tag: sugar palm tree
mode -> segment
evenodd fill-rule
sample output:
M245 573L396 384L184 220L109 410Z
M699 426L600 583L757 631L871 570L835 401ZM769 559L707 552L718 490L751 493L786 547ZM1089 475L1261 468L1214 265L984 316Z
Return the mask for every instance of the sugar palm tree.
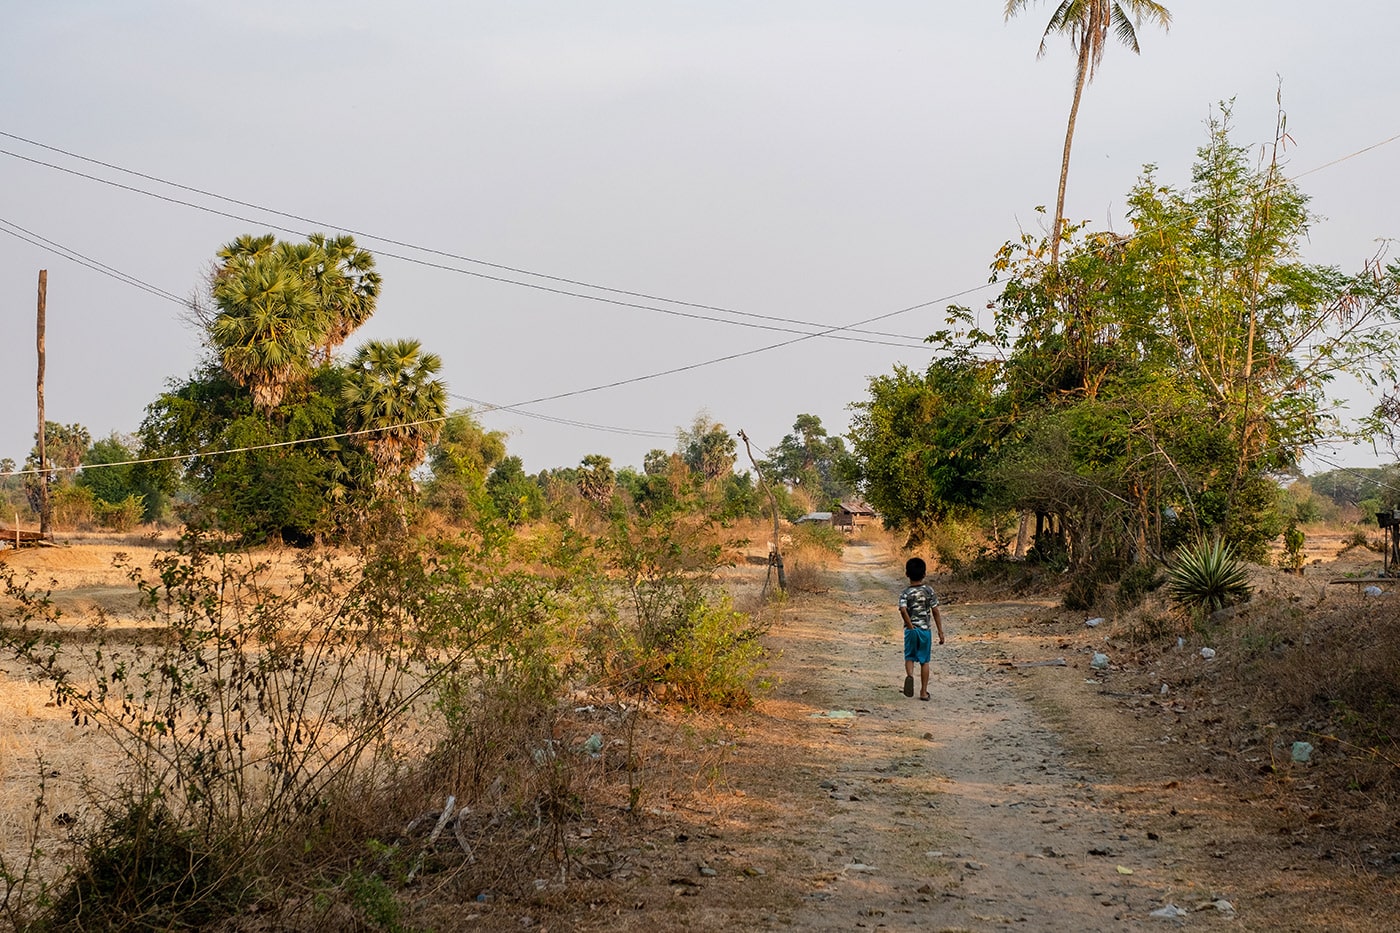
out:
M1051 247L1051 265L1057 266L1072 139L1083 88L1094 76L1108 42L1110 32L1135 53L1140 53L1135 29L1145 20L1155 21L1165 29L1170 27L1171 15L1167 8L1152 0L1060 0L1043 33L1037 57L1043 57L1051 34L1068 34L1077 57L1075 86L1064 145ZM1028 8L1034 0L1006 0L1005 17L1009 19Z
M255 409L267 415L280 404L289 386L303 378L309 370L310 353L322 334L315 323L313 295L302 278L292 269L265 256L258 259L232 258L216 274L212 292L218 312L212 322L210 337L223 368L235 382L249 389Z
M350 430L367 432L359 438L376 466L376 486L382 494L407 485L410 472L425 460L428 447L437 440L446 416L446 387L436 376L443 362L436 354L423 352L417 340L372 341L359 348L349 367L343 394L347 426Z
M343 344L350 334L364 324L373 313L381 285L381 277L374 269L374 259L370 252L357 246L352 236L344 235L329 237L323 234L311 234L307 240L317 253L317 261L308 266L309 279L326 314L326 332L321 350L324 362L329 363L334 350Z
M578 489L583 498L603 506L611 499L614 492L616 479L610 458L595 453L583 457L578 473Z

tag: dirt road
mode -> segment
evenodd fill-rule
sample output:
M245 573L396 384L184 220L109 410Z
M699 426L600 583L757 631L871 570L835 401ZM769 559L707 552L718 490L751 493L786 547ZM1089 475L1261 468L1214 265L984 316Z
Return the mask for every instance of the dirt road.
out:
M776 682L728 766L728 793L738 796L710 826L709 848L695 847L701 863L717 873L687 906L685 925L708 929L883 929L1080 931L1171 928L1150 914L1173 904L1188 912L1192 928L1209 928L1234 919L1229 905L1205 906L1228 896L1200 887L1181 874L1174 851L1107 801L1094 776L1072 768L1052 731L1011 684L1018 671L1006 665L1011 646L996 635L996 619L1035 608L1028 603L958 604L944 607L948 645L935 648L931 703L903 697L900 622L893 602L903 582L887 549L859 545L846 548L837 591L800 598L772 636ZM760 885L725 883L742 871Z

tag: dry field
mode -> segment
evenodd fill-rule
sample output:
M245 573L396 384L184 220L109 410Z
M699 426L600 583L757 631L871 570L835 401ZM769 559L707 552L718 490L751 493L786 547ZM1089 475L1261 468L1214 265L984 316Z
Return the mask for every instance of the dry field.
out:
M1306 575L1257 569L1254 605L1205 635L1181 629L1181 648L1152 611L1125 614L1094 627L1046 599L1028 600L984 586L942 583L949 644L936 652L931 704L902 697L897 616L891 608L902 561L889 542L868 537L823 570L811 559L768 636L770 684L752 711L721 716L680 713L648 705L633 719L609 696L575 693L555 733L563 748L603 735L604 752L586 776L589 799L563 835L564 863L541 857L537 875L510 889L463 891L449 869L406 890L402 922L416 929L691 930L1119 930L1169 928L1151 914L1174 906L1189 927L1243 930L1389 930L1400 907L1400 822L1392 761L1331 738L1295 710L1268 705L1307 697L1256 681L1258 658L1276 653L1301 683L1309 661L1339 658L1309 619L1398 617L1390 595L1374 601L1327 580L1379 569L1374 553L1342 549L1343 535L1309 534ZM25 844L40 755L49 778L42 832L61 840L68 812L80 815L84 777L108 775L116 764L19 670L6 666L0 685L0 815L7 854ZM10 565L58 580L53 598L75 622L99 607L130 621L134 607L111 560L117 549L148 563L153 545L132 540L7 554ZM1286 637L1315 652L1262 644L1265 614L1296 607ZM752 605L765 568L744 563L725 574L741 605ZM1287 748L1307 737L1318 750L1310 763L1291 762ZM1089 669L1094 650L1113 659L1107 671ZM1207 662L1199 653L1208 642L1218 654Z

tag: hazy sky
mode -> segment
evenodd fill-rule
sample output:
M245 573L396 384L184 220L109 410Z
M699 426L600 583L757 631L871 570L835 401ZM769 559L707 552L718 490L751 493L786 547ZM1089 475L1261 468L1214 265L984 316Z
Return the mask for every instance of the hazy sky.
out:
M808 411L840 434L872 375L930 359L919 339L940 327L948 297L984 285L993 252L1023 228L1044 229L1037 205L1053 206L1074 66L1066 40L1035 59L1047 6L1005 24L1002 1L587 2L266 2L6 1L0 67L0 150L237 215L219 216L0 154L0 231L47 239L177 298L195 290L218 247L241 233L352 230L378 257L385 284L376 317L351 340L413 337L441 356L454 406L531 404L480 416L533 471L601 453L633 466L702 410L769 449ZM1144 25L1141 57L1112 46L1079 111L1066 213L1124 230L1123 199L1145 161L1159 165L1161 180L1182 186L1214 103L1233 97L1239 143L1271 140L1280 80L1290 137L1289 172L1304 173L1400 134L1399 6L1351 1L1320 9L1301 0L1168 0L1176 19L1169 33ZM180 321L180 305L4 234L0 239L0 368L10 388L0 409L0 455L22 460L33 441L37 270L48 268L47 418L84 424L97 436L134 430L168 379L186 377L199 359L199 337ZM1306 175L1301 182L1319 216L1305 258L1354 270L1388 237L1400 237L1400 140ZM22 142L11 136L303 218L217 201ZM857 341L800 334L887 315ZM1375 462L1368 448L1326 454L1346 464ZM591 300L482 277L490 276L642 306ZM578 394L582 390L684 367L686 371ZM986 288L957 300L978 308L995 293ZM444 256L441 252L557 278L548 279ZM557 281L558 277L652 297L637 297Z

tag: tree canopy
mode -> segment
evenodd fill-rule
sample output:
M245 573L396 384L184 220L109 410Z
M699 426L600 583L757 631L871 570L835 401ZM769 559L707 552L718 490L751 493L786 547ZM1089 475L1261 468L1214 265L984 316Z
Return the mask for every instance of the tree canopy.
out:
M923 374L904 369L871 380L869 398L858 405L852 436L871 503L913 536L959 509L1000 508L1032 511L1053 519L1066 534L1076 564L1159 555L1184 539L1219 534L1246 555L1258 556L1281 527L1275 476L1294 469L1305 451L1339 430L1325 389L1340 372L1371 382L1393 382L1400 356L1400 267L1369 258L1356 273L1303 262L1300 254L1311 220L1305 195L1283 175L1272 150L1255 164L1231 138L1228 106L1210 124L1187 187L1170 187L1150 165L1129 194L1131 232L1126 236L1069 229L1066 253L1057 265L1046 241L1027 235L1002 247L993 261L993 279L1002 286L986 328L968 308L949 309L953 327L932 337L941 352Z
M219 250L209 286L216 312L202 317L209 358L190 378L176 383L149 405L141 432L144 454L187 458L180 467L169 461L144 470L153 486L172 493L182 478L193 493L185 517L248 537L304 541L323 533L336 533L376 501L402 501L414 493L409 476L423 462L446 420L446 389L438 377L442 361L413 340L372 341L359 348L347 364L335 361L334 352L372 313L382 285L371 255L347 236L313 235L301 243L282 242L269 235L240 237Z

